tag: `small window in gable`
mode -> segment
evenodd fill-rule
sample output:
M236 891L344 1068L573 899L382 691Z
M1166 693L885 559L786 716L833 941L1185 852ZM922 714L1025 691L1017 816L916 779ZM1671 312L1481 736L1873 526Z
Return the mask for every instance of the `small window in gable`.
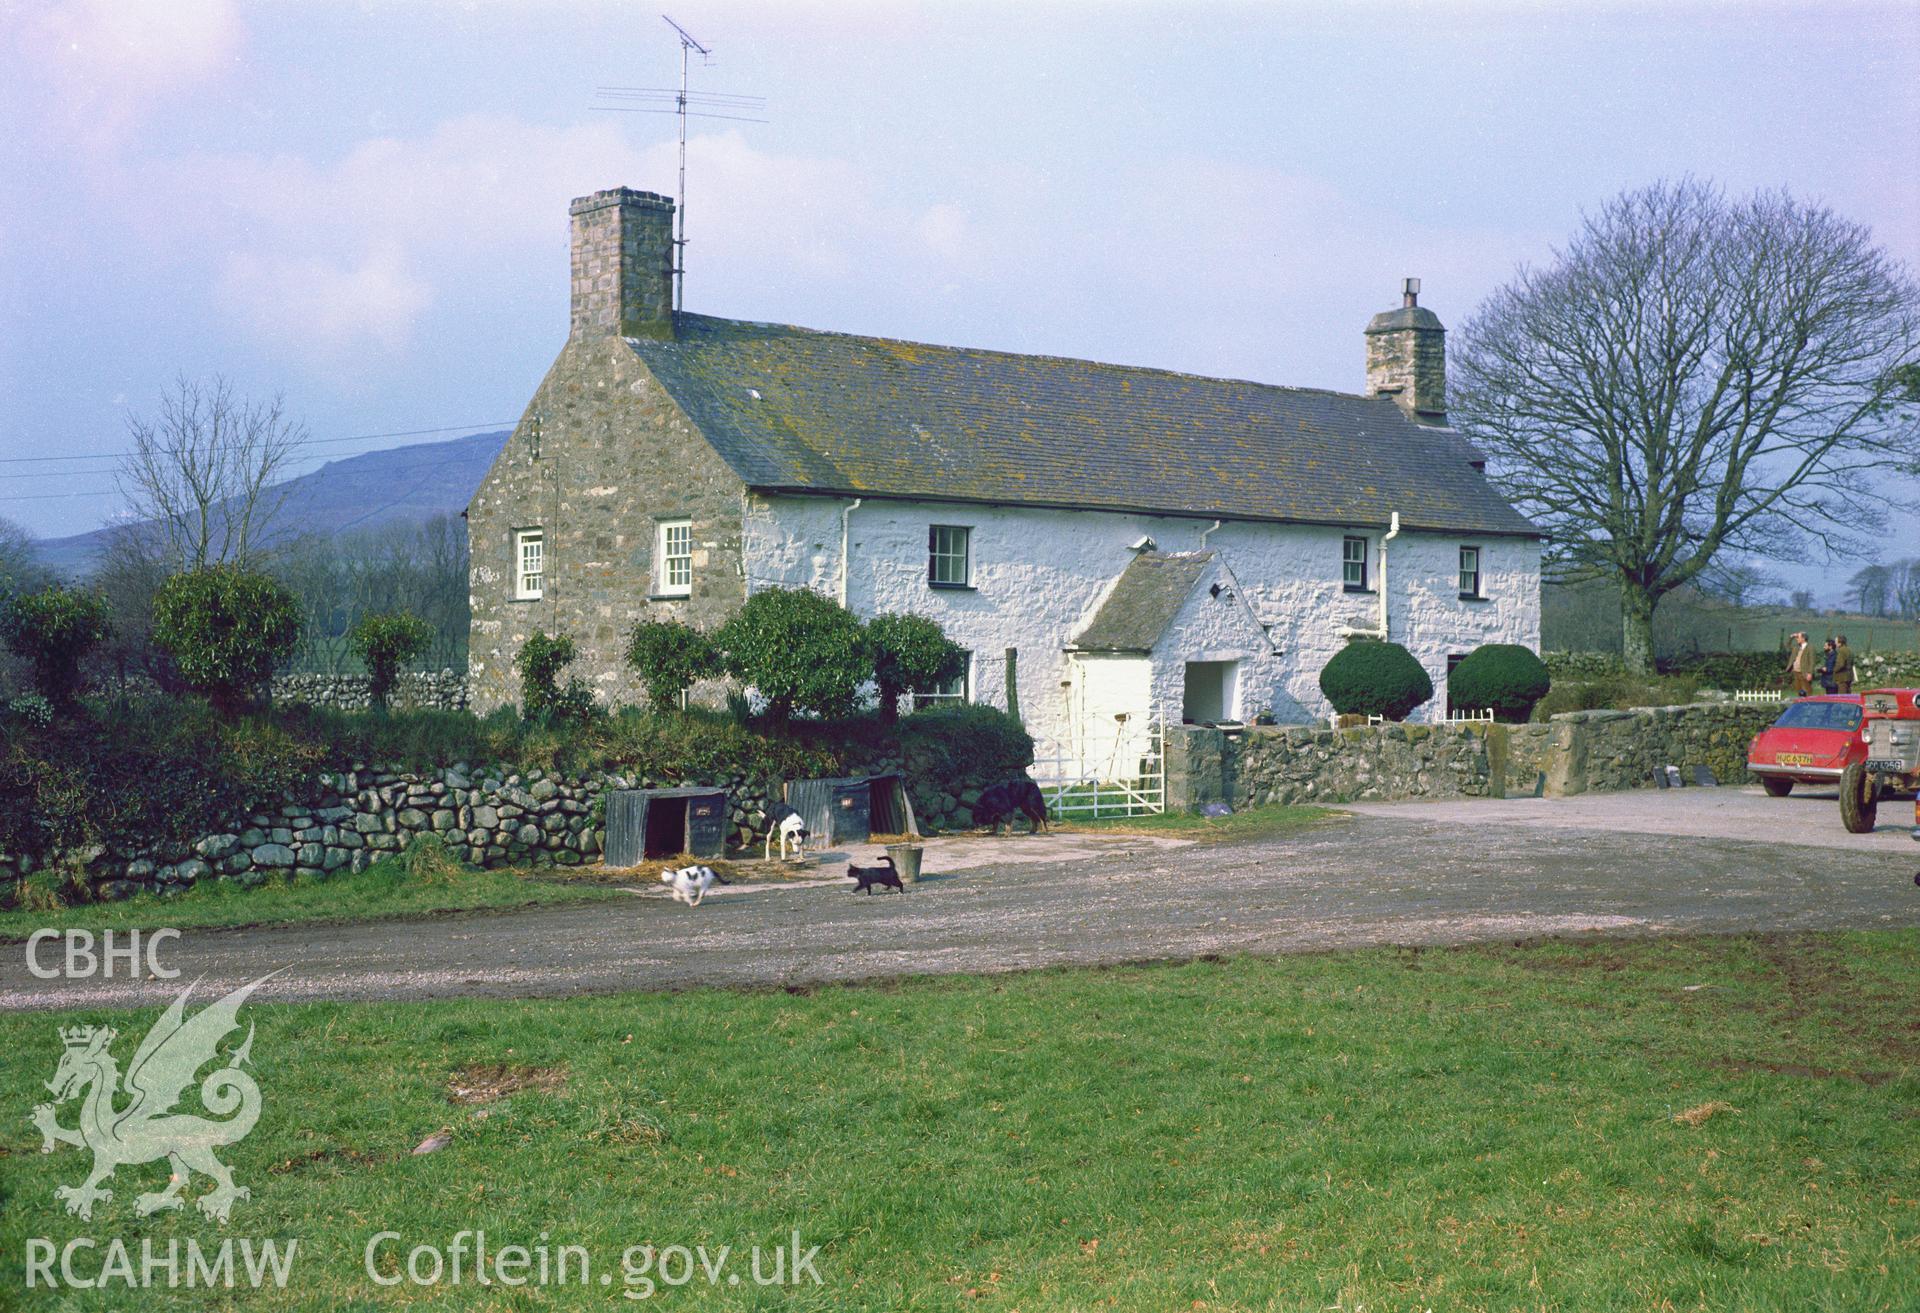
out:
M1342 562L1344 592L1365 592L1369 590L1368 577L1368 539L1364 536L1345 536L1343 540Z
M963 588L971 586L970 569L970 526L932 525L929 530L929 584L934 587Z
M692 561L691 520L675 520L660 522L657 533L657 593L666 596L688 596L691 592L693 563Z
M538 600L544 596L545 561L544 530L537 528L515 530L515 599L520 600Z
M1472 546L1462 546L1459 550L1459 566L1458 581L1459 597L1464 600L1483 598L1480 548Z

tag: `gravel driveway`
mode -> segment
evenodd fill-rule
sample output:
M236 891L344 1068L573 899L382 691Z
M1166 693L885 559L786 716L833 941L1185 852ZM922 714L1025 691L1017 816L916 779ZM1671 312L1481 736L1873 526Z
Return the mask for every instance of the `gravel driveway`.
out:
M584 992L712 986L787 986L908 974L997 971L1234 953L1270 954L1378 944L1445 944L1546 935L1637 935L1920 926L1920 846L1890 824L1872 836L1845 836L1830 798L1767 800L1756 791L1727 789L1594 795L1576 799L1366 805L1306 831L1259 841L1185 844L1063 835L968 841L987 861L928 879L904 895L854 896L843 882L722 889L691 910L650 892L617 902L334 927L187 931L166 958L188 980L205 973L201 994L287 967L260 997L347 1000L552 996ZM179 981L39 981L28 974L22 945L0 947L0 1008L156 1002L177 993ZM1881 813L1910 819L1904 801Z

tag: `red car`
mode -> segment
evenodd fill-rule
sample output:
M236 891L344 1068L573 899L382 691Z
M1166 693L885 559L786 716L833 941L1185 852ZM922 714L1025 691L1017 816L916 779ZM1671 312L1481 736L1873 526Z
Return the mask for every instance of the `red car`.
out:
M1796 783L1836 783L1848 765L1864 759L1867 749L1859 734L1863 714L1861 694L1815 695L1790 702L1776 721L1754 739L1748 750L1748 771L1759 777L1768 795L1786 797Z

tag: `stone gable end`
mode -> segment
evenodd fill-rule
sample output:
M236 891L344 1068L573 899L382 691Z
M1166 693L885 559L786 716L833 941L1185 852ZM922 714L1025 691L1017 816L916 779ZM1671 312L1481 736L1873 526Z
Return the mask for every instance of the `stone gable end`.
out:
M572 636L580 654L569 675L586 679L603 705L643 702L643 693L622 659L627 631L641 617L678 618L706 630L718 625L745 598L740 546L743 484L620 336L573 337L545 376L508 443L483 480L468 509L472 621L469 667L472 707L479 714L519 701L519 680L511 662L528 635L536 631ZM655 552L658 524L674 518L692 522L693 582L690 597L657 599ZM516 599L516 533L537 527L544 535L545 581L539 600Z

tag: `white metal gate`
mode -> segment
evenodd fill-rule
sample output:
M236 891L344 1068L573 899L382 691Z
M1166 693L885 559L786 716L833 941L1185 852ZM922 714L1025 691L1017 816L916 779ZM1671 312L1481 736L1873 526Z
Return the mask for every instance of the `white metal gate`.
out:
M1117 817L1159 814L1165 810L1166 788L1163 725L1156 719L1137 728L1118 724L1111 735L1083 736L1075 746L1050 737L1035 735L1035 760L1029 775L1039 784L1050 815L1059 819Z

